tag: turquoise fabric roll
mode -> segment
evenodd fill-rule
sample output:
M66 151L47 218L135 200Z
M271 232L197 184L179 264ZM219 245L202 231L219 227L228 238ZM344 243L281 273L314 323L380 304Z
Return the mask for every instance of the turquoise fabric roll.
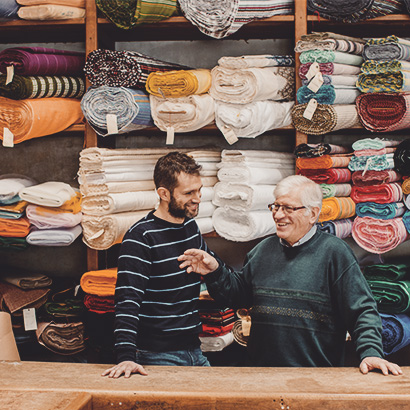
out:
M373 202L364 202L356 204L356 214L361 217L365 217L366 216L379 219L390 219L401 216L403 215L406 209L403 202L397 202L381 204Z

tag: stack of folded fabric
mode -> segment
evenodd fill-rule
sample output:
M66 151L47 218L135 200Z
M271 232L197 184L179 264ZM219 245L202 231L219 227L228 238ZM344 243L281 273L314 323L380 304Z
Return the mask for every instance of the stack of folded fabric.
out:
M346 179L350 174L347 169L351 155L348 148L338 145L321 143L319 144L301 144L297 146L295 150L297 173L305 176L320 184L323 194L322 210L320 214L317 226L321 230L332 234L341 238L345 238L351 234L352 222L352 218L355 214L355 206L349 195L351 190L350 178ZM329 179L325 178L330 170L336 175L340 175L340 179L336 178L329 183Z
M0 22L9 20L18 19L18 15L19 5L16 0L3 0L0 4Z
M402 218L404 224L408 233L410 234L410 172L410 139L406 139L401 142L396 148L394 155L394 169L403 176L402 189L404 197L404 203L407 209Z
M214 38L224 38L234 33L244 25L254 20L267 18L279 15L284 15L293 14L294 4L294 0L231 0L227 1L211 0L179 0L178 3L185 17L203 33Z
M353 184L351 197L356 204L356 217L353 224L352 235L359 246L372 253L381 254L393 249L407 239L407 233L402 218L405 211L405 206L403 202L403 194L401 186L401 175L394 171L394 165L393 152L400 141L388 140L376 138L364 138L353 143L354 155L349 164L349 168L353 173Z
M218 206L213 215L213 224L216 231L223 238L238 242L245 242L271 234L275 232L275 225L270 211L266 207L274 201L273 191L277 183L285 177L294 174L295 166L293 154L272 151L238 150L223 150L222 159L219 165L218 177L219 181L215 187L214 204Z
M212 82L210 90L210 94L215 101L215 118L216 124L228 142L232 144L240 138L254 138L269 130L285 127L291 124L290 112L294 104L294 59L290 56L255 55L236 57L223 57L219 59L217 66L212 69Z
M81 18L85 18L85 0L17 0L17 3L21 6L17 13L20 18L26 20L61 20Z
M81 207L81 193L75 190L69 185L62 182L51 181L24 188L19 192L19 196L29 203L26 210L28 220L33 226L29 234L26 239L29 244L40 246L67 246L72 244L82 231L80 223L82 218Z
M364 61L361 68L361 73L357 82L357 87L364 93L356 101L357 111L363 126L370 131L379 132L388 132L402 129L410 128L410 98L408 94L410 90L410 41L392 35L385 38L372 38L367 41L363 53Z
M355 105L356 98L360 95L360 91L356 88L356 83L363 59L361 55L365 41L359 38L354 38L326 32L327 33L314 33L305 35L296 43L295 51L301 53L299 57L301 64L299 72L303 85L297 91L297 104L292 111L292 121L296 129L305 133L319 135L329 132L351 127L359 123Z
M0 124L1 128L0 137L3 141L3 145L8 146L30 139L53 134L64 130L72 125L83 121L83 116L80 105L80 99L84 92L84 83L82 70L84 62L84 53L51 49L40 47L19 47L6 49L0 52Z

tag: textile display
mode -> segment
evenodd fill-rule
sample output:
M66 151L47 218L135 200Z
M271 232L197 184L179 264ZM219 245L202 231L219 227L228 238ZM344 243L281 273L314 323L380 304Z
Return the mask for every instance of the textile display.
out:
M394 154L394 169L401 174L405 176L410 176L410 139L406 139L399 143Z
M291 55L269 55L245 55L237 57L229 56L224 56L218 59L218 65L225 68L232 69L259 68L276 66L280 66L295 67L295 58Z
M383 74L360 74L356 84L359 90L364 93L401 92L406 92L410 91L410 73L403 71L394 72Z
M269 130L281 128L291 125L291 111L295 102L280 102L265 100L263 101L257 101L247 104L232 104L219 101L215 101L215 121L217 126L223 134L228 133L233 133L235 137L246 138L254 138Z
M305 51L314 50L327 50L338 51L361 56L364 46L365 41L358 38L354 40L338 39L331 38L321 39L310 39L308 34L306 35L302 35L302 39L297 42L295 48L295 52L301 53Z
M388 73L406 71L410 71L410 62L403 60L365 60L361 67L362 73L369 74L384 74Z
M319 50L315 49L313 50L305 51L300 54L299 59L302 64L317 62L318 63L336 63L349 65L360 66L364 61L362 56L337 51L325 50Z
M410 41L402 38L400 38L394 35L389 36L384 38L372 38L367 41L363 51L363 56L365 60L401 60L410 61Z
M0 249L7 250L11 250L20 251L25 249L28 247L28 243L26 242L25 238L11 237L4 237L0 236Z
M122 241L124 235L131 226L146 215L148 211L143 211L128 212L99 216L93 216L84 214L81 224L83 231L83 241L90 248L98 250L104 250Z
M326 183L327 184L339 184L346 183L351 181L351 171L346 168L331 168L323 170L319 169L302 169L297 171L297 174L303 175L307 177L317 183L322 184Z
M45 275L44 274L27 272L16 272L14 271L9 273L7 269L4 273L3 271L0 276L2 281L9 283L22 289L33 289L49 287L52 283L52 279Z
M356 87L356 83L358 78L358 75L330 75L322 74L323 84L326 85L332 85L335 87ZM306 79L302 79L302 85L304 86L310 84L310 82L314 79L312 78L309 80L305 78Z
M212 217L208 217L200 218L196 217L195 219L199 229L202 235L213 232L214 230L212 219Z
M295 163L294 157L292 153L264 150L242 150L226 149L221 151L221 166L230 164L234 165L238 164L249 165L257 165L261 167L275 168L277 165L294 167Z
M26 238L27 243L31 245L40 246L69 246L81 235L82 229L80 225L76 225L76 226L69 228L40 229L36 228L32 228L30 232Z
M119 134L154 126L151 114L149 95L144 91L121 87L101 86L97 87L91 86L86 92L81 101L81 108L87 121L97 133L102 136L106 136L114 133ZM108 114L114 119L114 131L108 123Z
M376 280L389 281L400 281L406 279L410 272L410 268L408 265L401 263L403 264L378 264L368 265L363 267L363 273L366 279L370 281Z
M246 242L272 234L276 232L276 226L273 220L271 212L267 209L266 210L248 211L239 211L233 210L227 207L218 207L214 212L212 218L213 225L218 235L228 240L236 242Z
M366 149L382 149L388 147L394 147L400 144L400 141L395 140L391 140L375 137L377 138L366 138L355 141L352 145L353 150L358 151Z
M19 4L15 1L17 0L3 0L0 4L0 21L4 21L12 19L18 19L18 15L17 13L19 9Z
M18 11L18 15L21 19L26 20L57 20L76 19L85 18L85 9L76 7L67 6L52 4L43 4L41 5L21 7Z
M117 268L111 268L109 269L98 270L85 272L82 276L80 280L80 285L85 293L102 297L110 297L115 295L115 287L117 279Z
M350 196L352 186L350 185L352 184L345 184L341 183L339 184L320 184L320 188L321 188L323 194L323 198L336 197L345 197Z
M342 168L347 167L350 161L351 156L337 155L323 155L319 157L305 158L297 158L296 162L296 166L300 169L321 169L338 168Z
M199 338L201 342L201 350L204 352L209 352L222 351L226 347L233 343L234 339L232 332L229 332L224 335L220 336L200 336Z
M24 214L27 206L29 204L25 201L20 201L13 204L7 205L1 205L1 202L0 205L0 218L11 219L17 219L21 218Z
M319 68L321 73L325 75L331 75L335 76L342 75L358 75L360 72L360 67L346 64L334 63L328 62L330 63L319 63ZM306 75L312 63L306 63L300 65L299 70L299 75L301 79L306 79Z
M81 322L63 323L47 322L39 322L36 331L36 335L39 343L55 353L65 355L70 355L78 353L85 349L84 332L84 324Z
M0 72L7 75L7 67L14 66L14 74L25 76L45 75L54 76L62 75L67 76L82 76L85 56L85 54L80 52L52 49L41 47L18 47L6 49L0 52Z
M148 77L151 72L189 69L189 67L184 66L159 60L134 51L118 51L101 49L91 51L87 56L84 68L85 75L92 85L99 86L127 87L144 89Z
M118 27L122 29L130 29L140 24L156 23L157 22L168 18L177 13L177 0L123 0L119 1L115 0L96 0L96 4L99 10L101 10L108 19Z
M44 309L47 314L53 318L60 319L64 318L66 320L68 319L73 320L73 318L80 318L83 311L83 301L78 299L67 299L57 302L58 301L46 302L44 305Z
M32 98L48 98L53 97L76 98L80 98L83 96L85 89L85 85L84 81L81 77L59 76L26 76L14 75L12 81L6 85L6 75L0 75L0 96L17 100Z
M344 219L352 217L355 215L355 204L353 200L349 197L330 197L328 198L324 198L322 202L322 208L319 217L318 222L322 222L331 220Z
M198 216L197 214L198 219L209 217L211 217L216 208L216 206L210 201L203 201L201 198L201 204L200 202L199 207Z
M403 193L407 195L410 194L410 179L408 178L407 178L403 180L402 187ZM406 197L406 201L407 203L407 199ZM410 205L408 208L410 209Z
M302 143L297 145L294 151L294 155L298 158L310 158L319 157L323 155L340 154L344 154L349 152L350 150L349 148L338 145L325 143L311 144Z
M340 219L338 220L333 220L325 221L316 224L317 228L324 232L331 234L343 239L351 235L353 223L352 219Z
M194 70L182 70L162 72L152 72L148 77L145 85L147 92L158 97L167 98L176 98L188 96L194 94L202 94L207 93L211 85L211 71L207 69L196 69Z
M269 100L286 100L291 101L294 97L294 67L277 67L249 68L238 70L225 68L220 66L216 66L211 70L212 82L209 92L212 97L216 100L234 104L246 104L254 101Z
M0 218L0 236L4 237L15 238L25 238L29 234L30 230L30 223L26 217L22 217L18 219L10 219Z
M380 315L382 322L382 335L383 349L385 354L388 355L396 352L410 344L410 317L405 314L390 315L381 313Z
M360 95L360 91L354 86L344 86L330 85L323 84L316 93L314 92L305 85L304 85L297 90L297 102L301 104L308 103L313 97L320 104L354 104L356 99Z
M307 107L307 103L303 104L296 104L292 110L292 123L297 130L304 133L314 135L322 135L330 132L353 127L360 124L359 119L355 105L347 104L330 105L326 104L318 104L311 120L304 118L303 115Z
M356 217L353 223L352 236L356 243L362 248L371 253L378 254L382 254L395 248L407 239L407 232L401 217L385 220L372 218L370 217Z
M104 183L104 182L94 185L89 185L87 176L83 177L79 176L80 188L81 193L85 196L89 196L106 195L113 193L144 191L155 190L155 185L153 180L137 181L110 182ZM217 178L215 176L215 180L210 184L213 185L217 182Z
M410 282L406 281L384 281L372 280L368 281L370 288L377 303L379 312L389 314L399 314L408 313L410 309Z
M325 31L317 32L313 31L313 32L306 34L301 35L301 40L320 41L326 40L329 39L335 39L340 40L351 41L365 44L366 41L360 38L359 38L343 35L336 33Z
M20 175L10 174L0 175L0 203L3 204L9 203L8 204L16 203L20 201L18 194L23 188L31 186L37 184L34 180L28 177Z
M366 202L374 202L380 204L385 204L389 203L402 201L403 197L403 194L400 183L394 182L395 183L382 184L378 185L362 186L352 186L351 197L355 203Z
M31 139L46 136L60 132L77 123L80 123L83 119L79 100L71 98L54 98L26 99L18 101L3 97L0 97L0 139L4 140L4 128L8 128L13 135L13 140L15 144Z
M68 201L75 200L77 197L77 193L69 184L57 181L50 181L24 188L19 193L21 199L33 204L52 207L61 207Z
M84 297L84 306L90 311L97 313L102 313L115 312L114 296L104 296L106 297L96 295L86 294Z
M19 5L29 6L45 4L55 4L69 6L77 7L81 8L85 8L85 4L86 0L16 0Z
M228 206L232 209L241 211L260 210L265 210L268 204L273 203L275 199L273 192L275 185L249 185L242 183L232 183L218 182L214 187L215 194L213 202L216 206Z
M410 234L410 211L406 211L402 217L403 223L408 233ZM409 203L406 203L406 207L408 208L409 207Z
M403 202L394 202L390 203L380 204L373 202L362 202L356 204L356 212L357 216L362 217L369 217L383 219L390 219L403 216L406 210L406 208Z
M294 168L292 168L290 164L288 166L280 165L274 168L264 167L259 167L255 165L238 164L237 166L221 166L217 174L219 181L223 182L240 183L244 183L252 185L276 185L281 179L294 174Z
M32 225L40 229L66 228L73 227L81 223L82 217L82 213L80 212L75 213L71 212L63 211L59 208L46 207L38 206L34 204L29 204L26 209L26 214L29 221Z
M394 162L393 153L389 154L378 155L364 156L352 156L350 161L348 167L352 172L356 171L365 170L365 171L370 170L380 171L381 170L394 169Z

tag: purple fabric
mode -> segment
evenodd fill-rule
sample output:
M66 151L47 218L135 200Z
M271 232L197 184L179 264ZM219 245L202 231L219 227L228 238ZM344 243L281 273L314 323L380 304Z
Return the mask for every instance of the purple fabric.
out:
M60 75L83 76L83 69L85 61L85 54L80 52L67 51L63 50L58 50L41 47L18 47L6 49L0 52L0 72L6 74L7 66L14 65L14 74L25 75Z

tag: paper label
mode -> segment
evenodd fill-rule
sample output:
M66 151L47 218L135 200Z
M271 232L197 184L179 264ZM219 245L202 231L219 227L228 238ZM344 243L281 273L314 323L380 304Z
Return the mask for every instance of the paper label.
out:
M238 141L238 137L237 137L232 129L228 127L224 126L223 125L220 129L225 138L227 142L231 145Z
M320 73L320 67L318 63L316 62L315 62L311 64L308 71L306 75L306 78L309 80L315 76L319 71Z
M309 120L311 120L317 108L317 102L315 99L311 99L307 105L305 110L303 114L303 117Z
M88 240L93 240L98 238L102 235L103 235L105 231L103 230L105 229L100 229L100 230L95 233L95 234L88 238Z
M80 285L76 285L78 286L75 286L74 291L74 297L76 297L80 288Z
M175 132L173 127L169 127L167 128L166 145L170 145L174 144L174 140Z
M23 310L24 327L26 331L35 330L37 329L37 324L36 317L35 308L28 308Z
M5 147L14 147L14 136L12 132L6 127L4 127L3 132L3 141L2 145Z
M108 135L113 134L118 134L118 129L117 116L114 114L108 114L106 115L107 129L107 133Z
M313 93L317 93L318 89L319 90L323 83L324 82L323 77L321 72L318 72L309 83L307 86Z
M14 67L13 65L6 67L6 80L5 85L11 83L14 77Z
M250 334L251 325L251 321L250 320L242 319L241 323L242 325L242 332L243 336L249 336Z

